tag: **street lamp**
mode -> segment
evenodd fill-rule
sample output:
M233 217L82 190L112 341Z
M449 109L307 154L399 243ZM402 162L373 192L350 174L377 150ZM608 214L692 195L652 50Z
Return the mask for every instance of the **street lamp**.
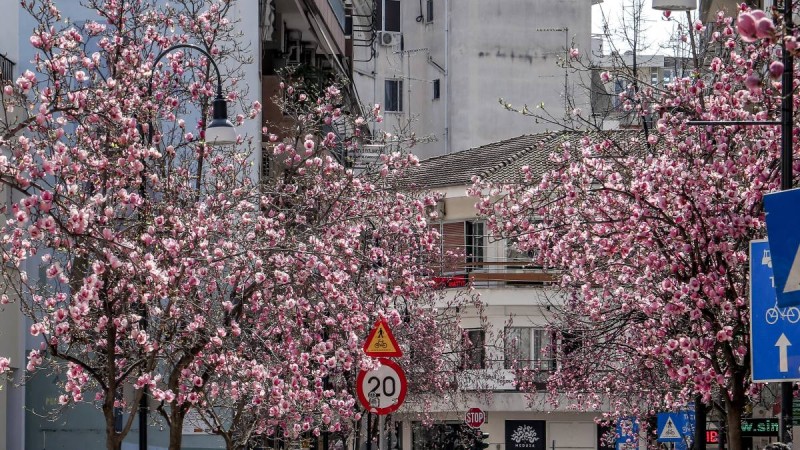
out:
M793 180L792 162L793 158L792 142L793 130L793 56L786 50L785 40L781 40L783 71L782 78L781 121L687 121L689 125L717 126L732 125L758 125L762 126L775 125L781 125L781 190L787 190L792 188ZM792 442L793 402L793 382L781 382L781 417L780 440L788 445ZM670 10L685 10L688 16L690 10L695 8L695 0L653 0L653 9ZM784 30L794 30L792 6L792 0L783 0ZM691 19L690 21L690 32L694 52L694 41L691 32ZM695 63L697 66L697 58L695 52ZM701 439L705 439L704 433Z
M216 95L212 103L212 120L205 129L205 143L217 145L225 145L237 143L237 137L235 128L228 118L226 102L222 94L222 81L221 74L216 63L211 55L205 50L195 45L189 44L176 44L162 51L157 55L152 64L154 70L159 61L172 51L184 48L199 52L206 56L213 68L217 77L217 86ZM147 420L149 409L146 386L144 386L139 406L139 450L147 450ZM198 159L198 175L196 183L196 191L200 191L204 152L200 152ZM148 98L152 98L153 92L152 82L155 71L152 70L148 79ZM148 322L146 306L143 311L141 320L142 328L146 331ZM148 129L148 144L152 144L153 127L151 123ZM141 189L144 198L145 187L143 182Z
M669 11L685 11L687 19L687 24L695 72L699 72L699 63L695 41L691 16L691 11L697 9L696 0L652 0L652 8L656 10Z
M207 57L215 72L217 77L217 86L216 95L212 103L212 120L208 125L205 131L205 142L217 145L226 145L235 143L237 139L235 128L228 118L227 109L227 104L222 94L222 81L221 74L216 63L210 54L205 50L195 45L189 44L176 44L162 51L153 61L153 68L165 56L169 53L178 49L185 48L197 51L201 53ZM148 97L152 96L152 82L154 71L151 72L148 82Z

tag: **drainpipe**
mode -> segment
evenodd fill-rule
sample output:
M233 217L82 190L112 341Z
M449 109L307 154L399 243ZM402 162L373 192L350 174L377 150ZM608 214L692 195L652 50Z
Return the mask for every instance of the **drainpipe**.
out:
M451 85L449 67L450 55L449 51L450 29L450 4L449 0L445 0L445 71L445 100L444 104L445 126L445 153L447 154L451 153L450 123L451 119L449 115L450 93L450 83Z

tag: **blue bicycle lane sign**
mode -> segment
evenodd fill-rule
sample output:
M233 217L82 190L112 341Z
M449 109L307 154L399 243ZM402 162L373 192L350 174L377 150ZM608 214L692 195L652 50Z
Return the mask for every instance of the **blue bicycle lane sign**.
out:
M750 241L750 317L752 378L754 382L800 381L800 318L800 310L797 306L779 307L775 290L771 255L767 239Z

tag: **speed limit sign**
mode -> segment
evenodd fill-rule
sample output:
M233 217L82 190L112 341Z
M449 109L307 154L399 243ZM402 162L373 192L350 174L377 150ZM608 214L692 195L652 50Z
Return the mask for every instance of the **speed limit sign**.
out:
M407 391L407 381L403 370L398 364L391 360L383 358L379 358L382 367L369 371L361 370L357 378L357 394L363 406L376 415L386 415L395 411L403 404Z

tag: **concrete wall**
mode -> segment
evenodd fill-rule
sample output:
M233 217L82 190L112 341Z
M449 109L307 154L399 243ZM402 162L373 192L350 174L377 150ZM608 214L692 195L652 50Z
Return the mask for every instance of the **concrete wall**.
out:
M590 52L591 4L590 0L505 0L499 3L476 0L435 0L433 20L428 22L426 1L420 2L401 2L403 45L385 46L375 42L376 55L368 62L357 62L370 57L368 48L355 49L354 78L362 99L367 103L384 103L384 82L387 78L404 80L403 113L385 113L385 121L379 128L391 132L404 128L414 132L418 138L430 137L436 142L419 144L414 150L421 158L462 150L520 135L553 129L551 125L505 111L497 100L502 98L516 106L545 104L550 112L559 119L564 117L565 73L568 97L577 96L577 105L587 111L588 95L580 88L580 76L557 65L559 57L563 58L566 47L578 47L587 57ZM433 81L440 79L441 99L433 100ZM569 30L543 32L539 29L565 29Z
M15 379L7 379L0 376L0 448L14 449L23 447L21 435L24 427L23 398L23 389L15 386L22 374L20 368L25 368L24 356L20 342L24 339L23 334L23 326L24 322L17 303L13 303L0 308L0 356L10 357ZM19 45L20 35L19 18L18 14L19 8L17 0L0 0L0 7L5 13L0 15L0 54L15 63L12 79L19 75L20 59ZM0 191L0 202L6 204L11 200L8 191ZM0 215L0 220L6 221L5 215Z
M262 102L261 85L261 61L259 27L259 0L239 0L233 3L234 7L231 12L231 18L237 25L237 32L241 33L238 43L245 52L243 56L247 58L247 62L241 66L243 79L235 86L224 86L223 89L237 89L244 99L243 104L250 105L255 101ZM261 141L262 113L254 119L245 121L241 126L237 126L237 133L246 138L241 150L248 152L251 169L251 180L257 181L260 173L261 155ZM242 112L229 107L229 116L233 116Z

